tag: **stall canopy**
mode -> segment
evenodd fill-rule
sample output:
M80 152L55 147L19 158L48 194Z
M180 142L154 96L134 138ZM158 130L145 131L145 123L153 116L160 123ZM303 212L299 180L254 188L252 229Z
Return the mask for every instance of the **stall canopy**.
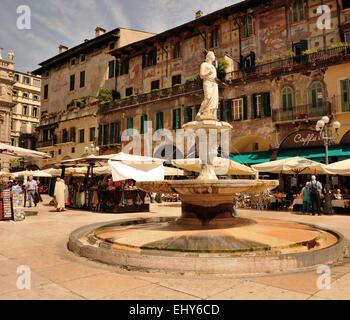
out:
M67 160L65 160L59 163L60 165L67 166L74 166L83 164L88 165L92 163L102 166L105 166L108 161L109 160L116 156L118 154L113 154L109 155L105 155L99 156L92 155L85 157Z
M350 176L350 159L346 160L345 160L334 163L327 166L325 166L325 168L328 174Z
M12 173L12 176L17 177L15 178L22 177L26 178L30 176L37 177L52 177L52 175L51 174L44 171L37 170L33 171L27 171L29 170L25 171Z
M258 172L280 173L287 174L326 174L325 165L311 160L299 157L294 157L292 158L282 159L255 165L252 166L253 169Z
M255 175L254 171L250 168L244 165L229 159L222 158L216 157L214 160L214 167L216 175ZM197 158L195 159L173 160L172 163L174 166L190 171L196 172L200 172L202 164L200 159Z
M26 158L35 159L35 158L39 159L52 158L49 154L41 152L31 150L12 146L6 144L0 143L0 157L3 158Z
M164 169L163 162L166 160L135 155L127 154L121 152L110 159L108 163L111 168L112 176L114 181L120 181L130 179L137 181L160 181L164 180Z
M11 176L11 173L7 172L4 172L0 171L0 177L7 177Z

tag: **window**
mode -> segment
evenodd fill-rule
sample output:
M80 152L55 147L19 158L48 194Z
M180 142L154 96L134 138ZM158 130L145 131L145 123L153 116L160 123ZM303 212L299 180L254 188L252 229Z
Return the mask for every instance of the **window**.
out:
M32 112L33 117L36 117L34 118L38 117L38 108L34 107L33 108L33 114Z
M219 44L219 38L218 40L219 31L218 29L214 29L211 33L211 47L214 48L212 47L217 47Z
M24 75L23 80L23 82L24 84L28 84L29 86L30 82L30 78L29 77L25 77Z
M160 86L160 81L158 80L154 81L152 81L151 84L151 91L154 90L158 90Z
M312 108L316 108L324 105L324 86L322 82L318 81L315 81L311 84L310 89L310 103Z
M283 111L282 120L289 120L293 118L294 95L294 90L290 87L288 86L282 89L281 95L282 113Z
M70 128L70 142L75 142L76 140L76 131L75 127L71 127L73 128Z
M243 98L239 98L241 99L237 99L233 100L233 120L237 121L238 120L242 120L243 118Z
M147 133L147 115L145 114L143 115L141 115L141 124L140 129L141 127L140 132L142 134Z
M98 140L98 145L100 146L102 145L103 137L103 126L101 125L99 125L99 129Z
M115 75L115 60L113 60L109 62L108 73L108 78L110 79L114 77Z
M248 14L243 17L243 37L249 37L253 35L254 34L253 17L251 14Z
M90 136L89 141L91 142L95 141L95 127L91 128L90 129Z
M173 76L172 79L172 86L176 85L177 84L181 84L181 74L179 75Z
M17 74L15 74L15 78L14 76L15 81L19 82L20 80L20 76Z
M81 60L80 58L81 62L84 62L86 60L86 56L85 55L81 55Z
M343 9L349 9L350 8L350 4L348 0L344 0L342 1L343 3Z
M342 111L345 112L350 111L350 78L345 80L340 81L341 87L341 95L342 107Z
M73 155L75 152L75 147L72 147L71 152Z
M297 23L302 21L303 19L304 21L304 0L294 0L293 7L293 23Z
M39 96L35 95L33 96L34 100L39 100Z
M48 85L45 85L44 88L44 100L48 99Z
M163 121L164 116L163 112L157 112L156 117L156 130L160 130L164 128L164 119Z
M115 43L114 42L109 45L109 49L112 50L115 48Z
M28 115L28 106L23 106L23 113L22 111L23 115Z
M28 93L23 93L23 98L28 98Z
M13 95L16 96L17 96L18 92L15 90L13 90Z
M345 33L344 36L345 42L349 43L350 45L350 31L349 33Z
M119 121L118 120L115 124L115 143L120 143L121 141L121 122Z
M270 97L270 93L268 92L264 92L266 93L261 93L252 95L252 108L251 117L252 119L259 118L267 117L271 116Z
M150 52L149 52L147 60L147 66L155 66L157 63L157 48L155 47L154 46Z
M134 118L131 117L127 118L127 135L129 135L129 136L133 135L133 119Z
M73 59L72 58L71 63L72 66L75 65L76 61L77 60Z
M174 130L179 129L181 129L181 109L179 108L173 110L173 128Z
M176 59L181 57L181 51L180 53L181 46L180 42L176 42L174 46L173 53L173 58Z
M82 130L79 130L79 141L80 143L84 143L85 141L85 133L84 129L80 129Z
M132 95L133 93L133 89L131 86L130 88L126 88L126 95L127 97Z
M62 143L64 143L68 142L68 133L67 129L63 129L62 132Z
M120 138L120 121L113 123L110 124L110 144L113 144L120 143L121 139Z
M75 75L71 75L70 78L70 91L73 91L75 87Z
M125 59L121 62L120 76L121 75L128 74L129 72L129 59L127 58Z
M63 154L62 153L62 149L59 149L58 152L59 155Z
M85 86L85 71L81 71L83 72L80 72L80 88L86 87Z

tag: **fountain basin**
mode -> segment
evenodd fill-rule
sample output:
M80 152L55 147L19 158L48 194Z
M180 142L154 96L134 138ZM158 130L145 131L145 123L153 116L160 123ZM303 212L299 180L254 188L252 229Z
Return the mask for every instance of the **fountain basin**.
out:
M209 227L227 227L236 225L236 221L232 214L233 213L232 204L233 199L236 193L242 192L247 194L263 192L274 188L278 186L278 180L251 180L238 179L234 180L190 180L168 181L137 182L137 187L147 192L164 193L175 193L179 194L182 202L182 215L177 221L178 224L187 225Z

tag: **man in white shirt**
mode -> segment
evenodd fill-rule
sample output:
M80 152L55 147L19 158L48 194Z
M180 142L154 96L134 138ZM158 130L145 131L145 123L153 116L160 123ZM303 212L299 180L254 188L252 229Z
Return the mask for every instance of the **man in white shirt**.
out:
M32 204L31 200L33 199L35 206L37 205L35 201L35 193L36 193L38 188L37 183L34 179L33 181L33 176L30 176L28 181L27 182L26 186L27 190L29 205L29 209L32 205Z
M321 215L321 211L320 206L321 208L320 199L320 195L322 191L322 186L320 182L316 180L316 176L312 176L311 182L309 183L308 187L307 187L310 192L312 204L312 215L317 215L315 214Z

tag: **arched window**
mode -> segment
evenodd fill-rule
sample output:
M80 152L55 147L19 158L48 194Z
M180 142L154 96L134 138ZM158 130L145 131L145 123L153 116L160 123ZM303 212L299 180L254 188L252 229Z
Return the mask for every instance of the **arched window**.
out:
M292 120L293 118L294 97L294 91L292 87L288 86L287 86L282 89L281 94L281 107L282 111L281 116L281 120Z
M293 23L297 23L303 21L305 17L304 10L304 0L294 0L293 5Z
M292 110L294 105L294 91L292 87L288 86L287 86L283 88L281 93L282 99L282 110L285 111Z
M323 115L325 107L325 92L323 83L320 81L315 81L310 85L309 92L309 96L311 108L311 116L318 116Z

